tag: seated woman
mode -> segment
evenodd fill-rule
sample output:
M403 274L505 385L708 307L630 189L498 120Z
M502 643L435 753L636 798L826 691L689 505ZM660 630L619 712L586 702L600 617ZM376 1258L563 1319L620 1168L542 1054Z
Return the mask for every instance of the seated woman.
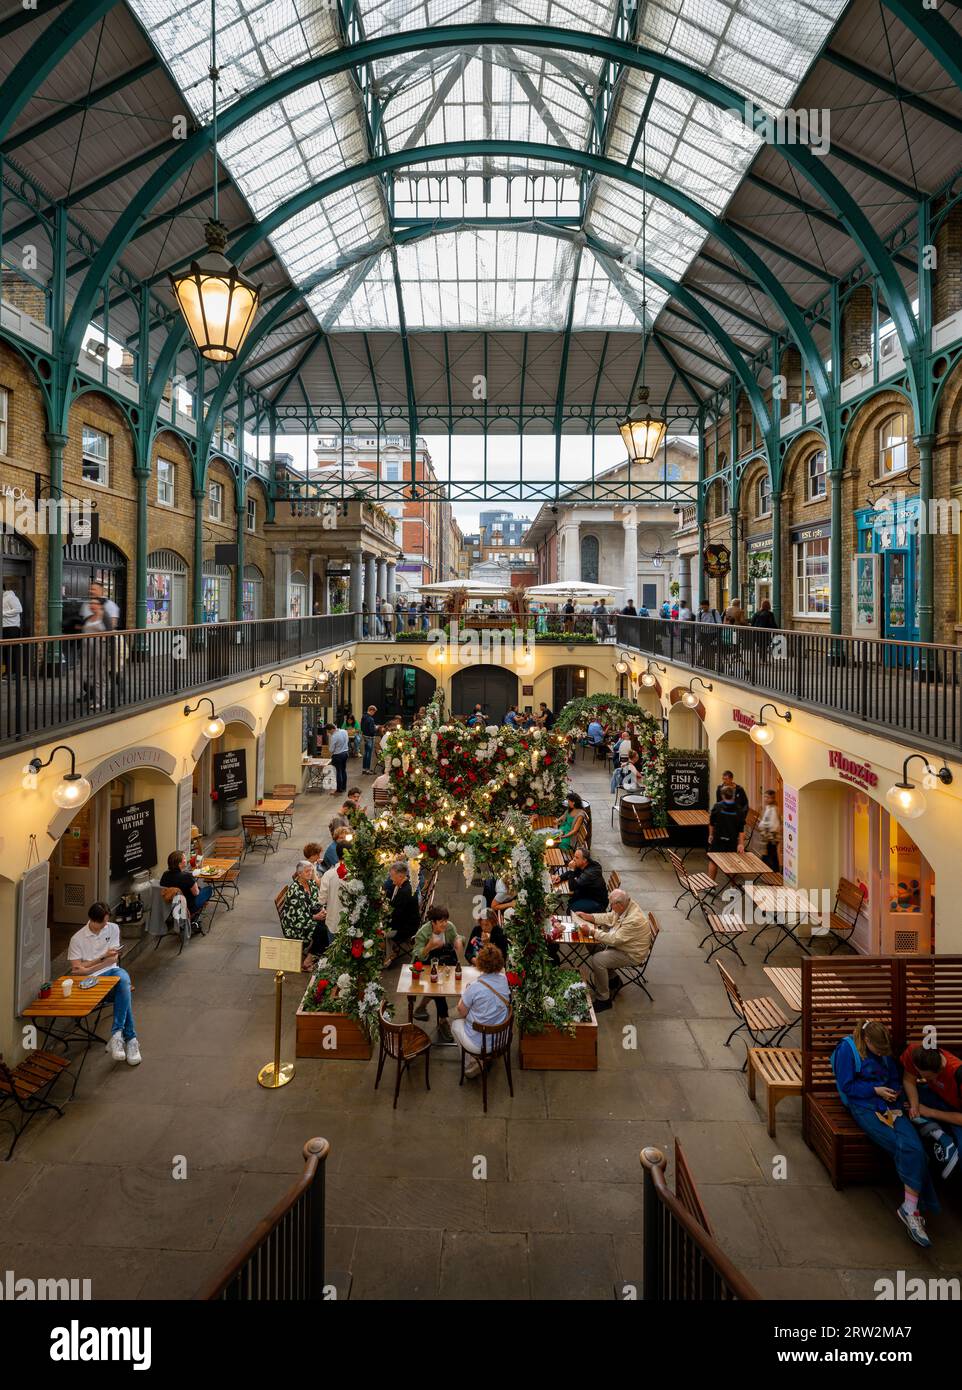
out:
M565 798L566 810L557 827L542 829L535 832L551 839L556 847L569 852L576 846L582 827L586 828L587 816L581 796L575 792L569 792Z
M480 914L473 927L465 951L465 959L468 964L475 964L477 955L486 945L495 945L506 957L508 946L507 938L501 926L498 924L496 914L490 910Z
M344 835L350 831L350 825L346 817L336 814L329 823L329 832L331 836L331 840L324 852L321 863L324 870L328 869L338 862L336 848L339 838L343 839Z
M616 766L611 778L610 789L614 794L620 786L625 793L632 793L637 790L637 784L638 766L640 761L638 751L630 749L626 761Z
M480 1076L480 1065L473 1059L482 1052L482 1038L474 1029L473 1024L496 1025L506 1021L510 1008L510 987L504 969L505 958L501 950L495 944L488 944L477 955L475 963L482 975L466 988L458 1004L451 1030L467 1055L465 1059L465 1077Z
M514 905L516 898L516 893L510 873L505 873L504 877L498 877L495 881L495 890L490 907L501 913Z
M917 1129L902 1109L904 1098L899 1068L894 1058L889 1032L881 1022L866 1020L839 1043L832 1054L832 1066L840 1096L857 1124L880 1147L891 1155L904 1188L904 1200L897 1213L915 1242L924 1248L931 1245L919 1208L920 1200L933 1211L939 1209L929 1171L927 1156Z
M448 910L440 906L433 906L428 910L427 918L414 937L413 958L428 963L433 961L443 965L454 965L463 958L463 942L454 925L450 922ZM434 1000L438 1018L437 1041L443 1044L454 1045L454 1040L448 1020L449 1010L447 1000L439 995ZM413 1018L423 1020L429 1018L426 999L414 1012Z
M319 888L314 865L305 858L297 863L292 881L288 884L280 914L283 936L290 938L298 938L304 943L305 953L302 963L302 969L311 970L328 943L329 938L325 923L325 913L320 903Z

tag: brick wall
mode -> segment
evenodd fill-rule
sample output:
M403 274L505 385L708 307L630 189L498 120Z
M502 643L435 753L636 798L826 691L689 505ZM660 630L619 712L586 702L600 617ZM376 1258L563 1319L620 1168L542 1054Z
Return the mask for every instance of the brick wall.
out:
M956 205L950 211L936 234L935 242L937 261L933 277L933 321L937 323L955 313L962 305L962 207Z

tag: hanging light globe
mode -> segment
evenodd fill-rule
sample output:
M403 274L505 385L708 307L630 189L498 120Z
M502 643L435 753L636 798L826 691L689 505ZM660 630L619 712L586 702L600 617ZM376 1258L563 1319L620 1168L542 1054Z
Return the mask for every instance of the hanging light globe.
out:
M770 725L763 723L755 723L749 730L749 736L758 746L768 746L774 741L774 729Z
M279 688L272 693L272 699L274 704L280 707L288 704L290 696L290 692L283 688Z
M169 277L173 291L195 346L204 358L221 363L235 360L247 336L259 306L261 292L225 257L228 235L226 224L212 218L206 223L205 234L208 250L199 261L192 261L187 269Z
M630 461L639 464L648 464L653 462L667 430L667 424L664 419L652 416L648 403L650 392L648 387L643 385L638 389L635 402L624 422L619 427Z
M90 782L79 773L66 773L51 795L56 805L63 809L76 810L83 806L92 794L92 788Z
M642 674L640 679L643 686L649 689L655 688L656 682L656 676L649 670Z
M210 740L214 740L219 738L225 733L225 721L219 716L215 715L205 721L203 728L204 735Z
M890 787L886 794L886 800L890 809L898 818L912 820L919 818L924 814L926 807L926 798L919 788L906 782L897 782Z

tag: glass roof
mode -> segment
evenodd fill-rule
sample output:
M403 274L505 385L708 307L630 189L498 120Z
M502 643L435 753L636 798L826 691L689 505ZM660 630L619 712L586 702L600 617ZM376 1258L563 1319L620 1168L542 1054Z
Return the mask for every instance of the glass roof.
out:
M398 306L390 244L396 218L566 217L571 231L579 224L615 254L598 256L586 247L574 285L575 250L571 240L540 234L535 226L458 228L398 248L398 265L407 324L412 330L505 329L557 331L565 327L573 290L575 328L638 332L645 290L638 275L644 220L647 263L680 281L706 238L703 229L662 201L617 181L518 154L408 165L392 180L368 178L312 206L274 231L271 242L293 283L302 286L364 252L371 252L305 296L320 325L329 330L398 330ZM372 65L366 97L353 70L312 84L241 124L221 141L221 159L258 218L342 168L362 165L375 150L395 152L453 141L507 140L583 150L595 149L595 110L606 71L603 62L568 52L489 45L399 55ZM641 45L673 54L730 85L769 112L784 110L845 6L842 0L645 0L632 38ZM605 129L604 154L681 190L717 215L722 215L760 144L736 119L669 81L628 69L620 77ZM340 46L337 8L328 0L216 0L221 110L278 72ZM366 37L460 23L522 23L612 34L622 21L619 0L358 0L358 20ZM210 120L210 0L127 0L166 62L198 122ZM647 310L656 314L668 296L649 284Z

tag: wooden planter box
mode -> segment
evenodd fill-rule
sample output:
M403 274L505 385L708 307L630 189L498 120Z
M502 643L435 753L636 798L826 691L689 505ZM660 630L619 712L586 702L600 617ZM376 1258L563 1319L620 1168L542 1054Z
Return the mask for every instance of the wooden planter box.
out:
M372 1054L372 1045L367 1035L354 1019L346 1015L333 1012L306 1012L299 1008L296 1014L296 1036L295 1057L341 1060L369 1060ZM336 1040L336 1046L331 1046L332 1040Z
M597 1041L598 1029L595 1015L592 1008L591 1021L574 1025L574 1037L551 1026L540 1034L521 1034L519 1042L520 1067L524 1070L593 1071L598 1067Z

